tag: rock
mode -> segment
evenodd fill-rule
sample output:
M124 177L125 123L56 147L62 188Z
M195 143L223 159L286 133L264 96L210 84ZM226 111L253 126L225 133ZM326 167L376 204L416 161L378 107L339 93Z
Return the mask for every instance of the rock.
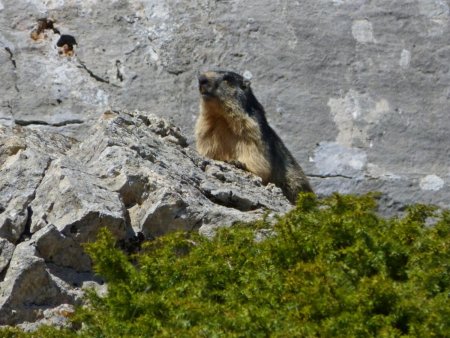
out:
M40 257L41 257L48 263L52 263L61 267L71 268L78 272L87 272L91 270L91 261L77 242L73 238L66 236L53 225L48 225L34 234L33 237L34 244Z
M52 163L36 192L35 198L30 205L33 211L30 231L33 233L48 224L53 224L64 236L69 237L80 243L84 242L93 237L100 227L107 227L120 238L126 237L127 230L125 210L118 194L107 190L99 184L97 177L85 170L82 163L76 162L68 156Z
M288 204L279 191L274 192L264 189L254 176L242 171L238 171L226 164L212 162L208 165L229 178L217 178L217 174L211 174L211 169L195 166L204 162L197 153L185 147L185 140L174 127L161 119L138 112L126 114L115 114L110 112L101 119L94 132L79 145L69 152L69 156L83 164L85 171L94 177L101 177L97 184L110 191L116 191L120 196L124 207L128 210L131 226L136 232L142 232L148 237L158 236L172 229L180 229L189 230L216 226L217 224L228 225L240 220L243 213L238 214L232 219L226 208L237 208L243 211L255 210L252 220L262 213L265 207L281 212L286 212ZM215 199L211 191L220 189L226 192L232 199ZM213 220L204 216L213 213L211 208L217 208L217 204L225 207ZM279 195L279 200L272 198ZM84 149L91 149L92 153ZM252 183L248 183L250 176ZM247 195L247 199L240 197Z
M17 325L17 327L26 332L32 332L37 330L42 325L58 327L73 327L73 324L69 320L75 311L74 307L69 304L62 304L54 308L44 310L40 315L40 319L35 322L24 322Z
M364 175L364 171L367 164L367 156L365 152L355 148L345 147L337 143L324 143L319 145L315 152L314 161L319 175L323 177L340 177L355 178L359 176Z
M12 324L23 321L31 321L36 319L41 311L46 308L73 301L57 284L46 269L45 260L39 257L35 247L32 242L23 242L18 245L15 250L6 274L3 280L0 284L0 312L1 324Z
M73 140L50 132L45 136L37 132L19 127L15 128L5 128L0 125L0 168L1 172L0 181L0 236L14 243L18 241L25 231L31 217L32 211L29 206L35 196L35 192L42 180L52 160L62 154L72 146Z
M145 238L150 239L174 230L195 230L211 237L218 227L258 219L268 212L284 213L292 207L277 187L261 185L261 179L225 163L204 159L186 145L186 139L179 129L165 120L144 112L117 112L107 111L93 125L83 141L76 141L69 137L21 127L17 133L11 126L2 128L3 145L0 154L3 164L0 168L3 190L10 193L4 209L11 214L15 208L27 211L20 223L18 218L4 226L0 244L1 262L4 278L1 282L0 313L0 325L19 325L29 331L42 324L66 325L65 317L60 315L61 304L80 305L85 287L102 288L103 281L92 274L90 258L84 253L82 244L94 240L99 229L103 226L109 228L124 248L131 251ZM18 190L12 189L7 182L17 182Z
M8 266L10 261L12 257L15 246L10 242L4 238L0 238L0 275L1 275L4 269Z

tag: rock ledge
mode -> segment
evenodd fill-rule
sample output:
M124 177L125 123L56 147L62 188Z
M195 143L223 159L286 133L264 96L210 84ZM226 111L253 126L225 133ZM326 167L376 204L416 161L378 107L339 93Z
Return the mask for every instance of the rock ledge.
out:
M0 127L0 260L0 325L15 325L26 322L58 323L61 318L59 309L75 304L79 304L85 287L99 285L103 282L92 274L90 258L82 251L81 243L94 240L100 227L107 227L121 240L126 241L140 236L150 239L173 230L197 230L206 235L211 235L217 227L258 219L268 212L285 213L291 206L278 188L272 185L262 186L260 178L224 163L205 159L189 148L180 130L163 119L144 112L116 112L108 111L93 125L84 140L78 141L65 136L42 132L24 127Z

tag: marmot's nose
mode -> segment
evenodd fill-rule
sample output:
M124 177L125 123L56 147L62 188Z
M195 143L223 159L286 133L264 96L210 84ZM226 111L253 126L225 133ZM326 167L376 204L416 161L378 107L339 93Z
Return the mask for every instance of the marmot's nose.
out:
M208 85L209 81L209 79L203 74L198 77L199 85L200 87Z

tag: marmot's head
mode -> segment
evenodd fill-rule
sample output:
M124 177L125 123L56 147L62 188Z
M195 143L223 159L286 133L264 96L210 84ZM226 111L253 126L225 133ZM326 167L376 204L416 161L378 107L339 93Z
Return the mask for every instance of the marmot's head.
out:
M229 71L208 71L201 74L198 79L199 83L199 89L202 99L206 101L211 100L218 100L223 102L231 100L241 101L251 92L249 80L236 73Z
M208 71L200 74L198 78L199 84L199 89L201 96L201 102L204 110L206 110L210 113L221 114L225 113L228 115L244 114L253 117L257 116L264 117L264 110L253 94L249 80L238 74L230 71L224 71L218 70L216 71Z

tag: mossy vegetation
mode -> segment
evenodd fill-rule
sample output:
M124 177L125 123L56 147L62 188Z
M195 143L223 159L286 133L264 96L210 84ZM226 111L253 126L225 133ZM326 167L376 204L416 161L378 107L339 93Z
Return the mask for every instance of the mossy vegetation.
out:
M385 219L375 215L376 204L371 196L349 196L335 195L320 201L311 194L300 195L296 208L272 226L263 221L220 230L211 240L194 233L174 233L147 243L139 254L129 257L115 247L115 240L107 230L100 231L97 242L85 246L94 261L95 271L108 281L108 295L103 297L88 293L89 305L78 310L74 320L84 323L80 332L59 331L60 336L103 337L267 337L444 337L450 335L450 212L437 210L431 206L417 205L410 208L403 217ZM272 229L265 240L254 241L261 229Z

